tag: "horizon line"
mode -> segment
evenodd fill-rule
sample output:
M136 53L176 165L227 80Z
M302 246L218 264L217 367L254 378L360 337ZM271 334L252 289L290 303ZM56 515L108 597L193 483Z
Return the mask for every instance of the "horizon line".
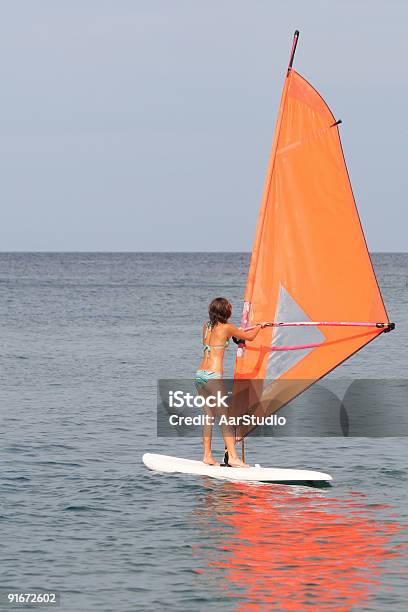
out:
M229 251L225 250L207 250L203 251L199 250L185 250L181 251L171 250L118 250L60 250L62 251L50 250L0 250L0 255L3 254L248 254L250 255L252 251L239 251L233 250ZM408 254L408 251L369 250L369 254Z

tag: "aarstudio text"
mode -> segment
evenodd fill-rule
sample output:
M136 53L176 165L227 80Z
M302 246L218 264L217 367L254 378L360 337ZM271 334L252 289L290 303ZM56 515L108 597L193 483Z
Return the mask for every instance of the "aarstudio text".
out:
M214 416L203 414L192 416L187 416L173 414L169 416L169 421L170 425L175 426L185 425L186 426L196 426L213 425L217 424L220 426L226 425L235 427L242 426L284 426L286 423L286 418L275 414L267 416L246 415L234 416L221 415L216 420Z

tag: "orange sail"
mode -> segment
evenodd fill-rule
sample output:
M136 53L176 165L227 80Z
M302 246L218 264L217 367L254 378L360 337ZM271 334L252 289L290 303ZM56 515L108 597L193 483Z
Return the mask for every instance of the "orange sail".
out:
M314 381L319 379L381 333L391 328L372 265L359 218L342 150L337 121L321 96L301 75L291 68L298 35L296 31L289 68L285 81L252 254L246 289L242 327L248 327L263 321L278 323L297 322L303 325L270 326L262 330L255 340L238 349L235 373L236 379L303 380ZM302 390L298 384L286 397L287 402Z

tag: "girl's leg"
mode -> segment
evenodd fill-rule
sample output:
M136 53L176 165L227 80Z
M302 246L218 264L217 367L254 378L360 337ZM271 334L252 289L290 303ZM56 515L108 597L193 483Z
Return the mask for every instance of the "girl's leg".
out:
M236 451L235 436L230 426L226 424L221 424L221 431L224 441L225 446L228 452L228 460L230 466L237 467L249 467L249 465L243 462L238 456ZM216 395L219 389L221 396L227 395L225 386L222 379L214 380L208 382L206 391L210 394ZM218 407L216 411L218 416L228 416L226 408Z
M203 462L210 465L220 465L213 456L211 447L213 426L208 423L203 426L203 451L204 449L203 458ZM205 408L204 412L207 417L207 420L211 420L213 416L212 412L207 408Z
M202 409L206 418L206 424L203 425L203 462L209 465L214 465L218 466L219 464L214 457L212 453L211 445L212 441L212 434L213 426L211 422L214 415L212 411L206 406ZM198 395L204 398L208 396L208 391L205 387L201 386L197 388Z
M238 456L236 451L235 440L235 436L232 436L230 431L224 432L224 427L222 427L222 433L225 445L228 452L228 463L233 467L249 467L249 465L243 462Z

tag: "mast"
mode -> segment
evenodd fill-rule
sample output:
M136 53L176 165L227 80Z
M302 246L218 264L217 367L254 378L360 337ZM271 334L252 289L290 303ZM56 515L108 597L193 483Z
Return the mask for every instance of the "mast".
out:
M299 32L297 29L294 33L290 57L280 103L268 168L265 182L263 195L254 242L250 263L242 316L241 321L241 327L247 327L250 313L252 299L253 287L255 280L259 254L259 243L263 230L266 210L268 202L277 149L280 131L289 82L289 76L292 68L297 45L299 37ZM242 342L238 349L239 353L242 352L243 344Z
M259 255L259 250L257 247L262 233L272 177L283 113L283 109L285 104L289 80L288 78L293 65L294 58L299 37L299 30L295 30L293 40L286 76L282 93L271 154L265 183L264 192L252 253L248 275L247 285L241 322L241 328L247 328L251 310L252 295ZM241 440L241 453L242 461L245 462L245 442L243 437ZM237 356L242 356L243 352L244 342L238 344ZM225 463L229 462L227 454L224 458Z

